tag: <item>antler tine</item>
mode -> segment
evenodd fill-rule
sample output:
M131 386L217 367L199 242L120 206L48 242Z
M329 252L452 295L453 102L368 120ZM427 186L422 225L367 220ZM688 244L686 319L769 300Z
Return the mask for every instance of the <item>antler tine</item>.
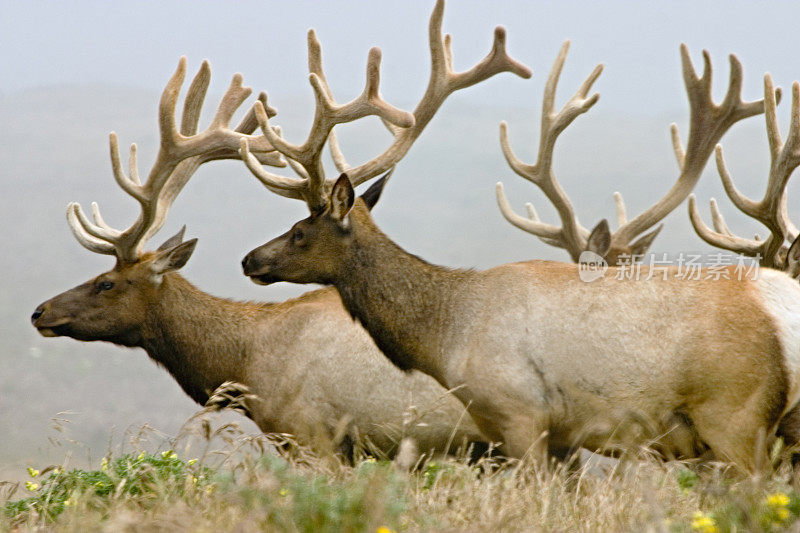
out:
M344 173L350 170L351 166L347 162L343 153L339 145L335 131L332 130L329 136L328 145L331 157L339 173ZM387 121L385 124L389 124Z
M400 128L410 127L415 121L411 114L394 107L383 100L379 94L381 52L377 47L369 50L364 91L348 104L338 105L334 100L322 68L321 47L314 31L310 30L308 34L309 80L313 88L316 102L316 110L311 129L305 142L300 145L293 145L284 140L271 128L267 115L256 109L256 115L264 135L274 147L288 159L298 162L309 179L283 178L267 172L261 172L256 176L268 187L285 191L292 190L292 196L298 195L305 199L312 211L319 209L325 202L325 175L321 160L321 152L335 125L374 115Z
M449 36L443 37L441 29L444 10L444 0L437 0L429 24L429 42L431 57L431 72L427 89L412 114L397 109L385 102L379 95L380 51L377 47L370 50L367 66L367 78L363 93L350 103L339 106L334 99L323 70L321 46L312 29L308 35L309 60L309 78L316 98L316 111L311 131L303 145L293 145L280 138L270 127L265 115L256 113L265 136L287 159L297 161L308 176L308 180L282 177L266 171L257 171L253 160L243 154L243 158L257 178L273 191L288 197L305 199L313 212L325 204L327 192L333 184L333 180L326 180L320 158L322 148L326 141L330 142L334 162L338 170L346 169L351 182L356 186L393 168L405 155L446 98L455 91L476 84L501 72L512 72L524 78L530 77L530 70L507 54L505 46L505 31L500 27L496 29L492 48L485 58L469 70L457 73L452 70L451 40ZM371 115L378 116L393 136L393 140L389 147L376 157L356 167L349 167L332 130L338 124L352 121Z
M135 143L131 145L130 157L131 179L126 175L122 169L122 164L120 158L117 136L115 132L111 132L109 136L110 154L114 176L118 184L122 189L141 203L145 200L141 184L136 169L136 150Z
M710 208L712 216L712 223L715 231L724 235L733 236L733 234L728 227L720 210L717 203L715 198L710 198Z
M254 107L251 107L234 130L239 133L252 134L259 126ZM262 91L258 96L257 101L261 102L269 118L275 117L278 111L268 105L268 96L266 92Z
M445 0L437 0L429 22L429 44L431 60L431 67L428 85L425 92L415 108L413 115L415 120L413 126L395 132L393 142L382 154L363 164L349 170L348 175L354 184L360 184L394 167L405 155L449 95L458 90L474 85L503 72L510 72L524 78L530 78L531 72L529 68L512 58L506 51L506 34L504 28L498 26L495 30L491 51L478 63L468 70L456 73L452 69L452 61L451 36L442 34Z
M779 221L783 234L786 235L788 241L794 242L800 234L800 230L793 224L788 215L787 204L787 196L785 190L779 206Z
M85 220L84 216L80 218L78 214L81 210L80 205L74 202L68 204L66 215L69 226L73 234L81 245L93 252L108 255L116 255L117 251L116 247L106 240L93 237L86 229L81 222L81 218Z
M99 253L112 253L122 261L136 261L144 242L162 227L171 204L199 166L210 160L239 158L239 139L250 139L258 154L259 163L279 165L286 165L263 136L248 136L255 129L247 115L235 132L228 127L233 113L251 93L251 89L242 86L242 75L235 75L217 110L210 126L201 133L196 133L202 106L210 81L210 66L204 61L189 87L185 101L179 131L175 115L178 96L186 74L186 57L181 57L177 68L164 89L159 106L160 148L155 162L144 185L139 180L136 159L136 145L131 145L129 177L122 169L116 133L110 133L110 153L114 177L120 187L140 204L140 213L133 225L123 231L113 229L104 221L96 204L92 204L94 223L90 222L79 205L74 202L68 206L68 221L73 232L84 247Z
M613 195L615 206L617 220L618 226L624 225L627 221L626 207L624 201L622 194L616 190Z
M602 64L596 66L576 92L558 112L554 111L555 96L560 76L569 48L568 40L562 46L548 76L543 95L540 137L537 160L534 165L525 164L517 158L510 146L506 122L500 124L500 143L506 161L515 173L537 185L557 210L562 224L561 228L528 220L513 213L503 193L502 186L496 189L499 204L505 218L514 225L539 237L557 242L568 251L575 262L585 248L589 231L580 224L569 199L557 180L552 168L553 155L556 141L560 133L580 115L589 110L599 100L599 94L588 95L603 69Z
M308 190L307 179L301 178L291 178L278 175L265 170L258 160L252 154L249 147L249 143L247 139L242 139L240 146L241 157L250 171L271 191L285 197L297 199L305 199L304 192Z
M770 234L766 239L753 241L733 235L724 224L715 203L712 203L712 214L717 235L712 235L714 242L707 240L708 232L694 223L698 213L690 212L695 229L703 239L716 246L747 255L760 257L761 265L785 269L789 267L785 259L786 241L792 242L797 236L797 228L789 220L786 205L786 187L793 172L800 164L800 83L794 82L792 86L792 97L790 130L785 143L781 139L777 118L777 97L771 76L767 73L764 78L765 106L765 123L771 158L770 170L763 199L756 201L748 198L737 189L725 164L721 146L717 145L716 154L718 171L726 193L736 207L750 217L756 219L769 229ZM719 234L725 235L729 239L720 239Z
M677 162L679 170L683 168L685 163L685 152L681 142L679 130L677 124L673 123L670 126L670 131L671 139L673 147L673 151Z
M716 231L711 229L704 223L697 207L695 195L690 193L688 205L690 220L695 231L704 241L713 246L750 256L757 256L764 243L760 241L747 239L724 232L727 227L722 219L722 224ZM715 219L721 219L721 215L718 210L712 207L712 211L717 211L714 215ZM720 220L715 220L715 225L719 224Z
M553 242L563 243L563 240L561 228L541 222L535 212L528 218L523 217L514 212L505 194L502 182L497 182L496 187L496 192L497 202L501 212L506 219L513 225L527 232L535 235L541 239L546 239Z
M210 82L211 75L210 64L204 59L198 72L192 81L185 97L180 133L185 136L195 135L197 133L202 107Z
M690 122L688 142L685 150L681 147L677 127L671 126L673 146L680 170L679 177L665 196L649 208L619 228L612 236L612 244L619 246L631 242L635 237L653 226L665 217L687 197L696 184L714 147L725 133L738 121L764 112L765 103L764 99L751 102L744 102L741 96L743 73L741 64L734 54L729 55L730 73L727 92L721 104L715 104L712 95L712 67L709 52L703 51L703 74L699 77L694 69L687 45L681 44L680 48L683 76L690 107ZM774 96L780 99L780 90L775 90Z
M530 219L537 222L540 222L540 219L536 211L534 206L529 202L525 204L526 211ZM540 241L551 246L558 247L563 247L560 240L556 239L549 239L546 237L538 237Z
M748 198L739 191L734 184L731 177L724 160L723 147L718 144L715 149L715 157L717 169L725 191L736 207L751 216L755 216L758 209L757 203Z

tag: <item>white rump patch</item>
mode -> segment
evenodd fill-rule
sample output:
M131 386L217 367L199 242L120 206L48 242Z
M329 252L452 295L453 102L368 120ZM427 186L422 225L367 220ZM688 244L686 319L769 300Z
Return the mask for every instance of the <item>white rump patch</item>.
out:
M800 284L782 272L764 268L759 270L758 279L759 288L764 301L767 312L774 317L779 330L779 338L784 357L789 380L788 401L784 414L800 400Z

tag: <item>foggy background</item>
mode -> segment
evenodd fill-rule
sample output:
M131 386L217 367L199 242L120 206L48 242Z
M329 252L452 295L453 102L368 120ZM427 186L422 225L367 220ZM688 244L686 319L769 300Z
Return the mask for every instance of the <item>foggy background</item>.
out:
M140 173L146 175L157 147L156 110L160 93L182 54L189 57L189 77L208 58L214 75L204 110L211 114L235 71L243 73L245 85L268 92L286 139L302 142L314 111L306 67L306 30L314 26L322 43L326 73L337 101L346 102L362 91L367 50L377 44L383 51L381 92L388 102L411 111L428 81L427 21L434 2L100 2L0 2L0 308L0 477L17 475L23 466L61 459L64 452L47 439L56 436L80 457L99 457L127 430L147 423L170 436L196 408L167 373L149 360L143 350L39 337L28 318L39 303L112 267L113 259L84 250L71 235L63 215L68 201L98 202L109 224L124 229L134 220L139 206L114 183L108 158L108 132L117 131L121 146L138 143ZM513 206L522 214L524 202L533 201L545 221L558 222L539 191L507 169L498 144L498 122L508 120L512 145L519 157L533 164L538 139L540 99L547 73L564 39L573 40L556 99L558 108L599 61L607 66L594 88L603 95L596 107L577 119L558 141L555 170L587 228L613 213L612 191L623 192L631 218L661 197L678 177L667 126L676 121L686 142L688 114L680 70L678 43L687 42L697 68L702 68L701 49L710 49L715 70L715 95L719 100L727 87L728 53L736 53L745 67L744 98L762 98L762 73L769 71L788 96L792 80L800 78L800 34L795 30L800 8L795 2L557 2L451 0L445 11L444 31L452 33L456 69L468 69L488 52L495 24L507 27L509 53L534 70L530 81L505 73L451 96L398 168L374 214L381 227L406 249L440 265L480 268L530 258L568 259L566 252L551 248L505 222L495 204L494 183L502 179ZM241 299L281 300L309 289L285 284L258 288L241 275L239 261L245 252L282 232L306 214L305 205L266 192L241 162L215 162L202 167L178 198L151 249L186 223L189 237L199 237L197 251L181 273L200 288L215 295ZM763 117L740 122L723 140L729 167L739 188L753 198L762 196L768 169ZM352 166L378 155L391 140L375 119L336 129ZM656 252L703 251L708 249L692 232L685 204L674 211L652 249ZM712 162L695 191L708 221L707 199L716 195L732 229L746 236L763 229L737 212L723 194ZM788 97L778 110L784 138L789 119ZM51 417L70 419L63 434L52 429ZM790 212L798 216L797 195L790 195Z

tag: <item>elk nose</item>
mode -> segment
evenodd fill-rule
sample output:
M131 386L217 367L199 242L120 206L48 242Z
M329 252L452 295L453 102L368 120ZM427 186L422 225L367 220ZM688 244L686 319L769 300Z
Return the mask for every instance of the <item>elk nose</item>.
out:
M38 308L37 308L31 316L31 321L34 322L43 315L43 314L45 310L43 306L42 306Z
M247 275L251 274L254 270L254 258L252 252L246 255L242 261L243 274Z

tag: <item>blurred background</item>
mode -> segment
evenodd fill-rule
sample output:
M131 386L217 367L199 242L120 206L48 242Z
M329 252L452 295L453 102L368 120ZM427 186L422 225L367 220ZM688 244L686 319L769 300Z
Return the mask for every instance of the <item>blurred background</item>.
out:
M60 459L68 448L80 459L99 458L129 430L147 424L170 436L197 408L164 370L157 367L142 350L40 337L28 320L37 304L112 267L113 259L85 251L71 235L63 215L68 201L98 202L109 224L127 228L139 208L113 181L108 158L108 132L117 131L122 145L137 142L142 175L150 167L157 148L156 110L160 93L182 54L188 56L190 75L208 58L214 75L205 111L212 112L235 71L243 73L246 86L268 91L285 137L296 143L305 138L314 110L306 69L306 30L314 27L322 43L327 77L337 100L345 102L362 91L367 50L377 44L383 51L381 92L388 102L411 111L424 90L428 80L427 22L434 2L343 1L339 2L30 2L1 0L0 13L0 307L0 479L13 475L27 465ZM400 165L374 214L382 228L406 249L438 264L479 268L529 258L569 259L564 251L550 248L505 222L495 204L494 184L501 179L515 208L522 214L524 202L533 201L545 221L558 221L539 191L507 169L498 144L498 122L508 120L512 145L519 156L532 163L536 152L541 94L546 76L563 40L573 40L556 100L559 107L599 61L607 67L594 88L603 95L591 112L578 118L559 140L554 169L587 227L614 215L612 193L621 190L633 216L660 198L678 177L667 126L676 121L686 142L688 114L678 52L679 43L686 42L699 69L703 47L711 51L718 100L726 89L729 53L736 53L745 67L744 97L761 98L765 71L786 91L800 75L800 35L796 28L800 5L792 1L551 2L525 0L493 2L457 0L446 6L444 30L452 34L456 69L468 69L488 52L495 24L507 27L509 53L534 70L530 81L504 74L451 96ZM211 294L240 299L281 300L309 289L285 284L257 288L241 275L239 262L244 253L280 233L306 214L305 205L269 194L239 162L214 162L202 168L177 200L152 248L184 224L200 244L182 274ZM740 189L754 198L762 195L769 165L762 117L739 123L723 140L729 167ZM378 155L391 141L377 120L366 120L336 130L351 165ZM658 252L704 251L708 248L693 234L684 204L673 213L651 250ZM707 200L716 195L733 231L745 235L764 230L737 212L725 198L712 163L695 191L708 221ZM784 134L790 117L787 98L778 111ZM790 213L800 222L798 196L789 194Z

